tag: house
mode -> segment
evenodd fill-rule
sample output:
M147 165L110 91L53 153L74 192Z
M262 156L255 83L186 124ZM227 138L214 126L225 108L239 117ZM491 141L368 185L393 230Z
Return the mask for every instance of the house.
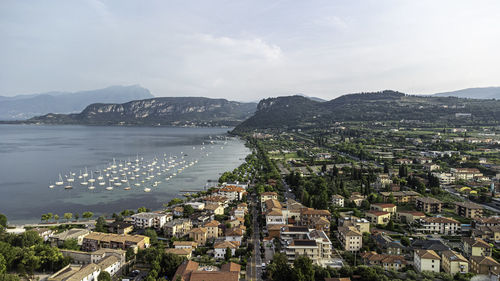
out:
M492 254L492 249L493 247L480 238L475 238L464 237L462 240L463 253L468 257L477 256L491 256Z
M182 237L188 234L188 233L191 229L193 227L192 222L190 219L173 219L175 220L166 223L164 227L164 231L166 236L169 237L178 237L176 238Z
M500 272L500 265L496 260L489 256L472 256L470 259L470 271L477 274L486 275L498 275Z
M218 204L222 206L224 208L228 207L228 205L229 201L227 197L223 196L215 195L211 195L213 196L208 196L203 199L204 202L206 207L209 204Z
M92 263L82 266L73 266L69 265L60 270L47 278L48 281L92 281L97 280L97 278L102 271L106 271L112 276L113 276L120 271L123 264L117 257L113 256L108 256L100 261L96 264Z
M192 241L174 241L173 244L174 248L181 249L188 249L192 250L196 249L198 245L196 242Z
M389 203L390 203L391 199L393 199L397 204L406 203L414 203L416 199L416 198L420 197L420 194L414 191L401 191L397 192L379 192L382 197L384 202Z
M214 203L207 203L205 206L205 210L206 210L210 213L214 214L215 215L223 215L224 213L224 208L222 205Z
M278 194L275 192L264 192L260 194L260 199L261 203L263 203L268 200L273 200L271 199L277 200L278 198Z
M418 220L421 226L418 230L424 233L440 234L445 235L451 235L460 234L461 228L461 223L456 220L452 218L444 217L426 217Z
M410 165L414 162L410 159L402 158L397 159L395 160L396 164L403 165Z
M325 278L325 281L351 281L350 277L343 277L341 278Z
M417 220L421 219L425 217L425 215L423 212L413 211L400 211L396 213L396 220L402 223L405 223L410 224Z
M481 177L484 175L476 168L451 168L450 171L453 175L454 176L456 181L462 180L469 181L473 180L476 177Z
M189 232L189 238L191 239L199 245L205 245L207 241L207 229L203 227L199 227L195 228L192 228Z
M205 207L205 203L201 202L188 202L183 205L189 205L195 210L203 210Z
M229 201L233 201L238 200L236 201L242 200L243 196L246 192L244 188L237 186L229 185L227 185L217 190L217 194L221 196L226 197Z
M351 226L347 227L338 227L337 235L340 242L341 242L343 249L347 251L356 252L360 250L362 246L362 234L354 227Z
M183 248L167 248L166 250L165 248L165 253L170 254L178 255L179 256L188 259L188 260L191 259L192 255L192 251L191 249Z
M281 209L275 208L268 210L267 211L265 215L266 219L266 226L269 226L274 224L283 225L285 224L285 222Z
M70 229L65 231L61 233L52 235L49 239L51 241L51 245L54 246L62 246L65 240L76 239L78 245L82 245L84 237L88 235L90 231L86 229L81 229L73 228L75 229Z
M392 180L388 174L379 174L377 178L377 180L376 184L379 188L392 184Z
M385 225L390 221L391 215L389 212L383 211L367 211L365 214L367 220L374 224L383 225Z
M288 264L293 264L294 260L300 256L306 256L310 258L314 264L323 266L329 263L331 259L332 250L332 246L331 242L325 232L321 231L313 230L307 234L307 238L303 239L295 239L291 241L291 243L285 246L285 253L288 259Z
M140 229L152 228L159 229L163 228L163 227L167 221L167 215L159 213L149 212L144 212L142 213L138 213L131 216L134 227ZM174 213L176 208L183 208L181 207L177 207L175 208L174 209Z
M226 253L226 249L229 248L231 251L233 257L235 254L235 252L239 245L237 242L231 241L233 242L227 241L221 241L223 242L218 242L214 244L214 257L217 259L221 259L225 258Z
M415 250L414 253L414 267L417 272L429 271L436 272L440 272L440 267L441 259L440 257L435 251L431 250Z
M442 202L439 200L434 198L428 197L418 197L420 198L416 198L416 209L425 213L441 213L442 209Z
M219 231L220 231L219 227L220 223L216 220L211 220L213 221L208 222L204 225L204 229L205 227L207 231L207 239L214 239L219 237Z
M105 258L109 256L115 256L120 260L123 265L126 261L126 251L119 249L111 249L101 248L101 249L91 252L78 251L74 250L60 249L60 251L64 257L70 258L73 264L78 264L83 265L92 263L96 264Z
M106 233L97 232L93 232L84 237L82 245L82 250L87 251L95 251L101 248L120 249L125 250L129 248L138 249L143 249L149 247L150 243L150 238L146 236L140 235L126 235Z
M34 228L30 230L37 232L39 236L43 239L44 242L48 241L51 236L52 238L52 234L53 236L54 231L48 228Z
M365 196L353 194L349 199L349 201L353 202L357 207L361 206L362 202L367 198Z
M220 269L212 266L201 266L196 262L188 260L182 263L177 269L172 280L189 281L238 281L240 278L240 274L241 266L232 262L222 265Z
M319 210L311 208L301 208L300 223L301 225L306 226L310 228L314 228L319 229L325 231L325 233L329 234L330 228L331 213L327 210Z
M443 251L441 255L441 265L443 269L443 271L449 274L454 275L458 273L468 273L469 271L469 261L459 253L451 250L447 251Z
M387 270L392 270L396 271L406 268L407 263L403 256L399 255L384 254L380 254L373 252L366 252L361 254L361 258L364 264L371 266L379 266Z
M391 215L391 217L395 215L396 213L396 205L395 205L391 203L374 203L370 205L370 210L380 211L389 212Z
M500 217L498 216L492 216L490 217L475 217L472 222L473 227L475 228L479 226L500 226Z
M338 220L338 226L343 226L347 227L348 226L352 226L356 228L360 233L370 233L370 223L367 219L363 218L359 218L351 215L347 216L342 216L341 214L341 216Z
M432 163L426 163L428 164L424 164L423 167L425 171L432 172L440 169L440 166L436 164Z
M430 240L424 239L415 239L411 244L411 248L414 250L432 250L438 253L439 254L443 252L444 251L450 250L450 248L441 241L439 240L428 239Z
M333 196L332 194L332 205L335 206L340 207L344 207L344 197L338 194L334 194Z
M280 241L282 245L289 245L294 240L302 240L307 238L307 234L309 233L309 229L305 226L282 226L280 230Z
M128 234L133 231L134 227L132 223L126 222L122 222L116 221L111 223L110 223L107 225L109 234L110 233L121 234Z
M404 252L405 248L399 241L396 241L392 238L382 233L379 233L372 236L375 243L379 249L381 249L382 253L388 254L391 255L400 255Z
M236 242L239 244L241 244L243 238L244 232L245 231L241 228L237 227L234 228L226 229L225 234L224 240L227 241L232 242Z
M467 218L478 218L483 216L483 210L484 208L480 205L470 202L458 202L456 203L455 204L455 213L460 216Z
M177 217L181 217L183 216L184 208L181 206L176 206L178 207L174 207L173 210L173 215Z
M484 240L497 243L500 243L500 225L495 225L497 226L477 226L473 229L472 230L472 235L474 235L474 237L482 238Z
M264 214L265 213L269 210L276 209L281 209L283 208L281 204L278 200L272 199L268 199L270 200L266 200L262 205L261 203L261 210Z

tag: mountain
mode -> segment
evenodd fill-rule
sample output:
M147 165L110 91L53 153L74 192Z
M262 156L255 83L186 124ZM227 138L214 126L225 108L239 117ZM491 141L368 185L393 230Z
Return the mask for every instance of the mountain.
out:
M464 124L468 122L490 122L494 123L500 121L500 101L475 99L466 99L454 97L413 96L398 92L386 90L381 92L352 94L345 95L326 102L317 102L299 95L265 99L259 102L256 113L251 117L240 124L234 129L233 133L244 133L259 129L306 128L328 128L333 126L335 122L358 121L386 121L427 122L453 124L457 123Z
M434 94L433 96L446 96L446 97L450 96L463 98L482 99L500 99L500 87L485 87L483 88L469 88L455 91L439 93Z
M309 99L314 101L321 102L325 102L328 101L321 98L315 97L311 97L304 94L296 94L298 95Z
M72 92L51 92L39 94L21 95L10 97L0 96L0 120L24 120L32 117L49 113L73 113L82 111L87 105L98 102L103 103L121 103L141 99L152 98L153 96L148 90L137 85L131 86L114 86L102 89L86 91Z
M160 125L183 126L234 126L253 115L256 109L257 103L245 103L230 101L223 99L214 99L199 97L163 97L157 98L138 100L120 104L114 103L105 104L103 103L97 103L87 106L81 113L75 114L49 114L29 119L28 123L61 124L117 125L115 124L132 125Z

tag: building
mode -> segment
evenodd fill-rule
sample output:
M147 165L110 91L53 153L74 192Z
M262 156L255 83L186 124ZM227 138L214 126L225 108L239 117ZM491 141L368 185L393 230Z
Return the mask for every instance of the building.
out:
M415 250L414 253L414 267L417 272L429 271L436 272L440 272L440 267L441 259L440 257L435 251L431 250Z
M183 205L189 205L195 210L203 210L205 207L205 203L201 202L188 202Z
M486 275L498 275L500 272L500 264L491 257L489 256L472 256L470 259L470 271L477 274Z
M244 188L237 186L229 185L227 185L217 190L217 194L224 197L228 198L229 201L242 200L243 196L246 192Z
M398 255L384 254L380 254L373 252L364 252L361 256L363 263L369 266L379 266L387 270L391 270L398 271L403 269L406 267L407 263L403 256Z
M181 249L188 249L192 250L196 249L198 245L196 242L192 241L174 241L173 244L174 248Z
M327 210L319 210L311 208L301 208L300 223L302 225L311 228L319 229L325 231L325 233L329 234L330 230L331 213Z
M484 240L491 242L500 243L500 225L495 225L497 226L477 226L473 229L472 230L472 235L474 235L474 237L482 238Z
M498 216L493 216L489 217L478 217L474 218L472 224L474 228L477 228L479 226L500 226L500 217Z
M439 200L434 198L428 197L418 197L420 198L416 198L416 209L425 213L441 213L442 209L442 202Z
M383 211L367 211L365 214L367 220L374 224L382 225L386 225L390 220L391 219L391 215L389 212Z
M424 170L430 172L432 172L440 169L440 166L436 164L432 163L427 163L423 165Z
M282 245L287 245L291 244L293 240L301 240L306 239L309 232L309 231L308 227L304 226L282 226L280 230L280 240Z
M425 218L425 214L423 212L413 211L400 211L396 213L396 220L402 223L405 223L410 224L420 219Z
M200 266L197 262L186 260L178 267L172 280L189 281L238 281L240 278L240 274L241 266L232 262L222 265L220 269L216 267L212 266Z
M226 250L227 248L231 249L232 256L236 255L235 254L235 252L239 245L239 243L235 242L225 241L221 241L223 242L218 242L214 244L214 257L217 259L224 259L226 254Z
M395 216L396 212L396 205L395 205L391 203L375 203L370 205L370 210L381 211L388 212L391 214L391 218L393 216Z
M441 265L443 269L444 272L454 275L458 273L468 273L469 271L469 264L468 260L459 253L458 253L454 251L450 250L448 251L443 251L441 255Z
M327 265L331 261L332 251L332 244L325 232L316 230L311 230L304 239L293 239L290 243L285 245L285 253L287 257L289 264L292 264L294 260L300 256L306 256L310 258L314 264L323 266Z
M391 255L400 255L404 252L405 248L399 241L396 241L392 238L382 233L379 233L372 236L375 243L379 249L381 249L382 253L388 254Z
M177 256L183 257L189 260L192 256L192 250L187 248L167 248L166 250L165 248L165 253L170 254L179 255Z
M97 280L98 275L103 271L109 272L108 273L113 276L120 271L123 264L121 262L117 257L113 256L108 256L100 261L96 264L92 263L82 266L73 266L69 265L60 270L47 278L48 281L92 281Z
M174 207L172 211L173 211L173 215L177 217L181 217L183 216L184 208L181 206L176 206L178 207Z
M455 204L455 213L460 216L467 218L479 218L483 216L483 210L484 208L480 205L470 202L458 202L456 203Z
M219 231L220 231L219 227L220 223L218 221L214 220L213 220L209 222L208 222L204 225L204 229L205 227L207 231L207 239L214 239L219 237Z
M54 231L48 228L34 228L30 230L33 231L37 232L39 236L43 239L44 242L48 241L52 236L54 233Z
M205 206L205 210L206 210L210 213L214 214L215 215L223 215L224 213L224 208L222 205L215 203L207 203Z
M363 218L359 218L354 216L348 215L350 216L341 216L338 220L338 226L346 226L344 227L352 226L356 228L360 233L370 233L370 223L367 219Z
M332 195L332 205L338 207L344 207L344 197L338 194L334 194L336 195Z
M195 228L192 228L189 232L189 238L191 239L199 245L205 245L207 241L207 229L203 227L199 227Z
M347 251L356 252L360 250L362 246L362 235L356 228L351 226L352 227L338 227L338 231L337 234L338 238L342 245L343 249Z
M349 201L350 201L356 205L357 207L361 206L362 202L367 198L365 196L354 194L353 193L349 199Z
M275 225L284 225L285 223L284 216L283 218L282 210L277 208L274 208L267 211L265 215L266 219L266 226Z
M450 171L453 175L454 176L456 181L462 180L466 181L470 181L477 177L481 177L484 175L476 168L451 168Z
M77 264L84 265L93 263L96 264L105 258L109 256L114 256L118 258L123 265L126 261L126 251L119 249L110 249L102 248L98 250L93 252L76 251L74 250L60 249L60 251L64 257L68 257L71 258L73 264Z
M62 246L64 242L64 241L68 240L73 239L77 240L78 245L82 245L84 237L88 235L90 231L86 229L81 229L73 228L75 229L70 229L58 234L54 234L49 238L52 246Z
M142 213L138 213L131 216L134 227L140 229L152 228L159 229L163 228L163 227L167 221L167 215L158 213L148 212L144 212Z
M134 227L132 223L126 222L115 222L117 221L107 224L108 232L118 234L127 234L133 231Z
M173 219L175 220L166 223L164 227L164 231L166 236L169 237L182 237L188 234L192 227L192 223L190 219Z
M384 202L389 203L390 203L391 199L393 199L397 204L406 203L414 203L416 199L416 198L420 197L420 194L414 191L400 191L398 192L380 192Z
M494 248L482 239L480 238L472 238L464 237L466 238L462 238L462 242L463 252L467 257L478 256L491 256L492 254L492 248Z
M273 200L278 200L278 194L275 192L264 192L260 194L260 199L261 203L264 203L265 201L275 199Z
M447 235L451 235L460 234L461 228L461 223L456 220L452 218L444 217L426 217L419 220L421 226L418 230L424 233L438 234Z
M125 235L105 233L93 232L84 237L82 245L82 250L87 251L95 251L101 248L120 249L125 250L129 248L138 249L143 249L149 247L150 243L149 237L140 235Z

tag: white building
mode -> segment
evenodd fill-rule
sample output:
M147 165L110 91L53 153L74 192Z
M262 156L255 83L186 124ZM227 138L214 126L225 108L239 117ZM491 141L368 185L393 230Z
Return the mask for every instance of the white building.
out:
M454 219L445 217L426 217L419 220L421 226L418 230L422 232L427 233L446 235L451 235L460 234L461 228L461 223Z
M235 252L238 247L237 243L236 242L224 241L223 242L215 243L214 248L214 257L217 259L221 259L225 258L226 253L226 249L229 248L231 249L232 256L236 255L235 254Z
M185 205L189 205L194 208L192 209L199 210L203 210L205 207L205 203L201 202L188 202L186 203L185 204Z
M150 228L160 229L164 226L167 221L167 215L163 214L148 212L144 213L140 213L132 215L131 217L133 221L134 227L141 229Z
M335 206L340 207L344 207L344 197L338 194L336 194L332 196L332 204Z

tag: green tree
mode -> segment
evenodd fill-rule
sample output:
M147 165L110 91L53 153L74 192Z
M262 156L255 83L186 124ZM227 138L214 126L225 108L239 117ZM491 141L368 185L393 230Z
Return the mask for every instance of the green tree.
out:
M128 249L127 247L126 254L126 260L128 261L132 260L135 256L135 253L133 248L129 247Z
M23 248L26 247L30 247L35 245L40 244L43 242L41 237L40 237L36 231L35 231L30 230L18 235L15 240L15 245Z
M152 244L156 244L158 241L158 236L156 231L152 229L146 229L144 233L144 235L148 236L150 239Z
M79 217L80 217L78 213L75 213L74 216L76 221L78 221Z
M59 219L59 215L57 214L54 215L54 220L57 222Z
M80 250L80 246L78 244L78 240L73 238L71 239L67 239L63 242L62 247L63 249L76 250Z
M73 215L72 213L64 213L64 218L65 218L67 222L72 219Z
M183 213L185 217L188 217L194 213L194 208L190 205L184 205L183 208Z
M294 262L294 272L295 276L294 280L303 281L314 281L314 271L312 261L311 259L305 256L299 256Z
M272 262L269 266L267 272L267 276L269 280L276 281L287 281L294 280L294 275L292 269L288 264L288 260L284 253L278 253L273 256L273 258Z
M410 245L410 241L408 237L404 236L401 238L401 244L404 246L408 246Z
M172 279L177 269L182 263L185 259L177 255L169 253L163 253L161 259L160 264L162 271L162 275L166 275L169 279Z
M232 251L230 247L227 247L226 249L225 260L228 261L232 258Z
M137 209L137 213L140 213L147 212L147 208L145 207L141 207Z
M54 217L53 213L50 213L50 212L46 214L47 218L47 221L52 219Z
M97 281L111 281L111 276L108 272L103 270L103 271L100 272L97 279L99 280Z
M104 217L102 216L100 216L97 220L95 226L95 231L100 232L106 232L106 228L105 226L106 222Z
M3 228L7 227L7 218L4 214L0 213L0 227L5 227Z
M87 219L87 220L93 217L95 215L91 212L87 211L88 212L84 212L82 215L82 218Z
M0 274L4 274L6 271L7 267L6 260L2 254L0 254Z

